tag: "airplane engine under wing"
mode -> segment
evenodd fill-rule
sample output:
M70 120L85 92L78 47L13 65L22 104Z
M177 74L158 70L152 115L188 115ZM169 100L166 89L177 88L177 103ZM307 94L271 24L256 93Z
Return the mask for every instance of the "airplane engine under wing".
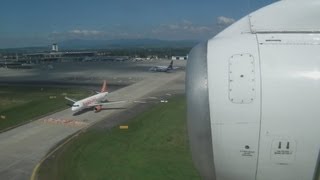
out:
M97 112L101 111L102 107L101 105L98 105L94 107L94 111Z
M229 180L239 179L250 180L260 179L264 180L277 179L286 180L319 179L320 149L320 22L320 1L314 0L283 0L265 7L241 19L213 38L193 48L189 55L186 80L188 132L194 164L204 179Z

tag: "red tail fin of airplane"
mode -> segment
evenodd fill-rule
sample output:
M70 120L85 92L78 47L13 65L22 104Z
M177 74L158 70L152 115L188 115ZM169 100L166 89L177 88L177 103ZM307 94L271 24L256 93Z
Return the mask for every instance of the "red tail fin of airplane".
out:
M103 92L107 92L108 90L107 84L106 80L104 80L103 85L101 90L101 94Z

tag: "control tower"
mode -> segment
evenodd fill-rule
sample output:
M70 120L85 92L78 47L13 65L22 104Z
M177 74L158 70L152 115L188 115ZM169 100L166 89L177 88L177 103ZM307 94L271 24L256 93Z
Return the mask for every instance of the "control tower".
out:
M58 46L55 42L53 45L52 43L52 51L54 52L58 52Z

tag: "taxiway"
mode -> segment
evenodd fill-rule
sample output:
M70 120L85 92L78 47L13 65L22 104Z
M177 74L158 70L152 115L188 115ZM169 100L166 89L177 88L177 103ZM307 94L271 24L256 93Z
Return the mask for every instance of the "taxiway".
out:
M26 76L20 77L17 72L12 71L8 79L17 80L51 80L61 80L75 82L67 78L77 75L77 79L84 79L90 76L88 82L90 79L99 78L94 81L101 81L101 79L108 79L109 81L120 78L128 81L135 79L136 81L127 86L109 94L109 100L130 100L127 104L108 106L110 109L96 113L90 111L74 116L69 108L42 118L27 124L18 127L0 134L0 179L29 179L33 169L44 156L56 145L61 141L75 133L111 116L121 110L116 107L129 108L134 105L134 100L138 100L147 97L154 92L165 92L169 90L179 89L183 88L180 83L184 80L185 73L183 70L172 73L154 73L146 72L145 69L139 71L135 69L132 71L126 70L124 75L122 70L110 68L111 73L105 70L108 68L101 68L101 66L96 66L102 69L95 74L88 72L82 72L80 68L65 68L65 70L60 70L59 75L54 76L52 71L45 72L23 72L31 76ZM47 75L38 76L40 73L43 73ZM185 61L179 65L185 66Z

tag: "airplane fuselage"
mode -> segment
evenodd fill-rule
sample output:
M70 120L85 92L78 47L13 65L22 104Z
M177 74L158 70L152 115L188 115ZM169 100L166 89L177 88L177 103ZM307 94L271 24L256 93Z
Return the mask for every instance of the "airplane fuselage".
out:
M167 72L168 71L167 67L163 66L157 66L150 68L150 71L161 72Z
M100 93L86 98L78 101L74 103L71 109L71 110L75 112L78 111L88 108L88 107L92 107L93 104L97 104L97 103L105 101L107 97L108 92L102 92L104 93Z

